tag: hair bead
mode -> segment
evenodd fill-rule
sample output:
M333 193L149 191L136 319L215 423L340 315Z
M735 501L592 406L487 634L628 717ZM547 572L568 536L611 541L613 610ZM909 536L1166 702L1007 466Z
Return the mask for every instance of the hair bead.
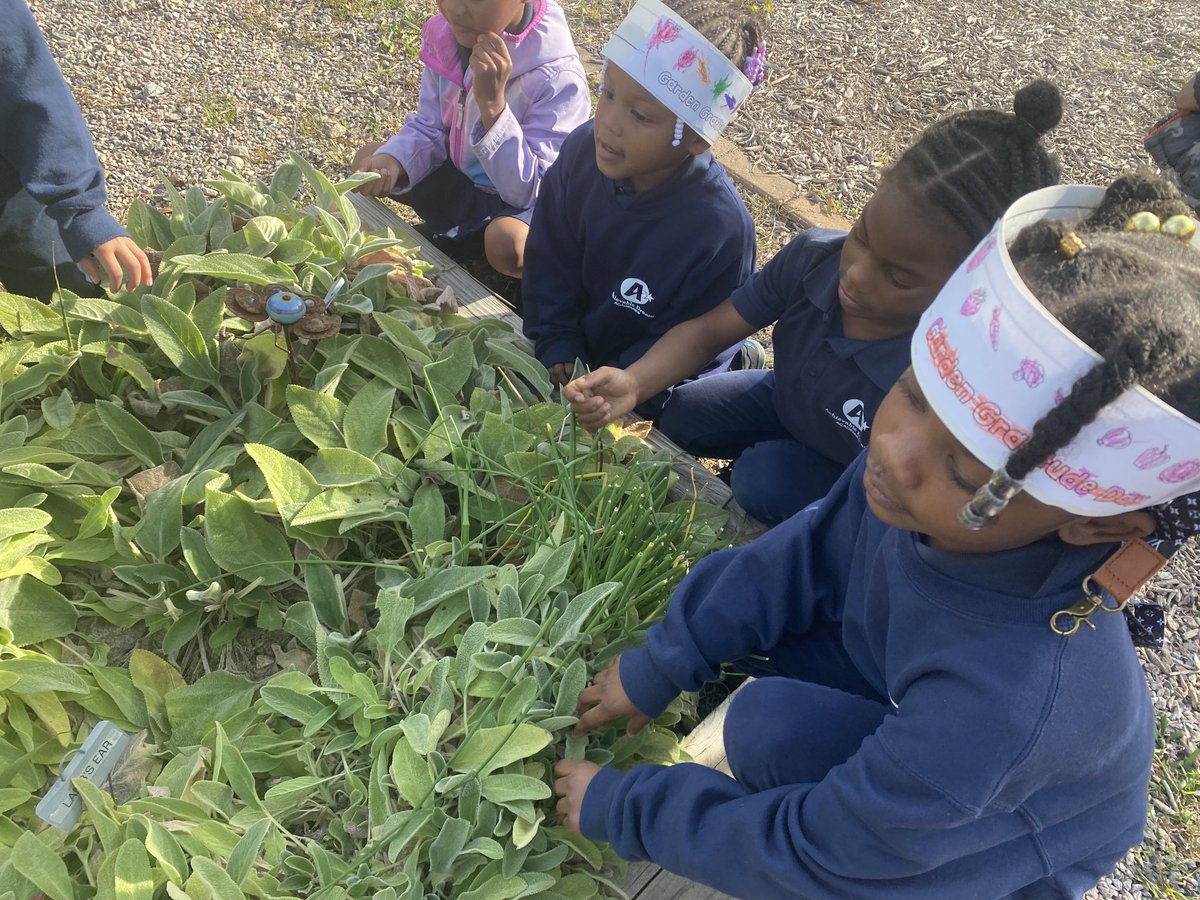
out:
M993 472L987 483L978 489L970 501L960 510L959 521L969 529L975 531L981 529L995 518L1007 505L1013 496L1022 489L1022 481L1011 478L1003 466Z

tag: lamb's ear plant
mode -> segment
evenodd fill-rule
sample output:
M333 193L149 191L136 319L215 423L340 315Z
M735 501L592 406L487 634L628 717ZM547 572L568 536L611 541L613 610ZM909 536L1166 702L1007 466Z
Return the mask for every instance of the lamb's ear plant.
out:
M680 759L675 709L633 739L613 728L587 740L572 737L576 701L595 669L640 638L693 560L720 542L723 515L701 503L671 500L671 462L631 435L590 438L552 396L546 373L507 325L432 312L405 294L427 268L396 236L366 236L345 194L356 179L334 184L297 156L265 183L226 173L210 184L218 196L169 188L170 214L135 204L129 226L139 241L163 253L153 286L94 300L64 295L49 305L0 293L0 688L0 897L339 898L587 898L611 893L611 853L555 824L550 789L552 762L563 755L619 765ZM84 815L68 833L41 826L33 810L62 764L102 718L141 739L111 783L74 782ZM268 283L323 295L335 287L341 333L314 344L230 315L225 292Z

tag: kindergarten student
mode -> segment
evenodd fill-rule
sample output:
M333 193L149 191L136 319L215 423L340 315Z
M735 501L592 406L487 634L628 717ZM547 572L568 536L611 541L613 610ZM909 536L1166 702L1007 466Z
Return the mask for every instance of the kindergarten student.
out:
M0 0L0 282L8 291L48 301L59 286L81 295L96 295L102 268L113 290L132 289L152 281L150 265L144 252L105 208L107 197L103 174L86 122L24 0Z
M774 322L774 370L723 373L678 387L663 411L657 427L685 450L703 457L735 460L731 483L735 498L746 511L764 523L776 524L822 496L867 443L870 426L882 398L908 364L910 330L950 275L1009 204L1028 191L1057 183L1060 168L1039 143L1039 136L1060 121L1062 102L1057 87L1036 81L1017 92L1012 116L992 109L955 114L928 128L887 173L850 233L816 228L798 235L759 272L711 312L678 325L625 370L602 368L570 384L565 392L584 426L594 430L701 367L714 354Z
M368 196L391 196L412 206L436 234L458 239L484 228L484 248L489 264L503 274L519 278L523 270L524 248L532 209L544 176L566 136L589 117L590 107L585 75L561 8L554 0L438 0L439 13L424 23L420 59L424 66L417 108L399 132L385 142L365 144L355 155L351 168L381 175L357 189Z
M580 732L625 715L634 733L678 695L717 678L722 662L737 661L761 677L734 695L724 724L725 751L734 777L692 764L605 770L585 760L557 763L558 810L568 828L610 843L626 859L647 859L684 876L745 898L876 898L890 900L1079 898L1141 839L1155 732L1153 711L1125 617L1111 614L1163 561L1140 537L1176 546L1200 528L1200 253L1184 241L1196 228L1174 188L1146 177L1122 179L1107 190L1075 187L1039 190L1018 202L951 279L921 319L912 340L912 366L887 395L873 423L870 444L824 499L752 543L707 557L686 578L642 649L625 652L580 695Z
M763 77L765 46L760 26L733 4L706 0L639 0L607 45L596 118L575 131L564 144L561 157L548 174L531 226L523 291L524 330L556 385L568 382L577 358L589 366L630 365L675 324L713 308L753 271L755 256L754 224L724 170L709 150L731 117ZM714 346L679 378L729 369L740 339ZM654 418L674 380L639 398L641 414Z

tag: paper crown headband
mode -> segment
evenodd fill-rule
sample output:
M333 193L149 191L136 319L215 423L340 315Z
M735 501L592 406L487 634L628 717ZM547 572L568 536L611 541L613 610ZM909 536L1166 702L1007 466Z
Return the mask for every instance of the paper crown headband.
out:
M1099 362L1101 357L1067 330L1035 298L1015 270L1007 248L1021 228L1046 218L1078 222L1101 203L1105 189L1077 185L1041 189L1018 200L954 274L922 317L912 341L913 372L937 415L970 452L993 470L1003 466L1011 452L1028 438L1035 423L1069 394L1075 381ZM1069 444L1025 477L1023 489L1040 501L1079 515L1103 516L1159 504L1200 489L1200 425L1137 386L1107 405Z
M753 86L749 79L698 31L658 0L639 0L603 49L603 55L640 84L675 115L711 144L720 136L735 111L751 94Z

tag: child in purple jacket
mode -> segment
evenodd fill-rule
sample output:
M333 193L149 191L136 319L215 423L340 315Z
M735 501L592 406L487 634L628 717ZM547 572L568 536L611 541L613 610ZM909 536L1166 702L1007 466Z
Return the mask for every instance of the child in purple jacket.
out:
M417 108L400 131L385 142L365 144L354 156L353 170L377 173L380 177L358 188L368 196L390 196L412 206L436 234L458 239L484 228L485 253L490 264L501 273L520 278L523 269L524 247L532 211L543 176L557 156L564 137L589 118L590 106L585 76L562 9L554 0L438 0L439 14L425 22L420 59L424 66Z

